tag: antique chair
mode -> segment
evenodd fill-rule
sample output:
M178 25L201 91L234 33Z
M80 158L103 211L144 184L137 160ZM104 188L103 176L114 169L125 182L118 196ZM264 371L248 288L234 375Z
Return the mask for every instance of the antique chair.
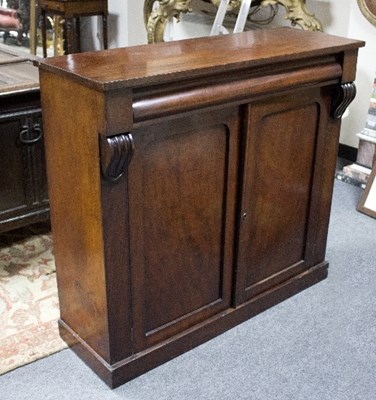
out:
M39 4L41 15L41 28L42 36L43 56L47 57L46 34L46 18L47 14L54 16L60 16L65 22L65 34L66 54L69 54L81 51L80 44L80 18L86 16L93 16L98 15L102 17L103 46L105 50L108 46L107 37L107 25L108 7L107 0L39 0Z

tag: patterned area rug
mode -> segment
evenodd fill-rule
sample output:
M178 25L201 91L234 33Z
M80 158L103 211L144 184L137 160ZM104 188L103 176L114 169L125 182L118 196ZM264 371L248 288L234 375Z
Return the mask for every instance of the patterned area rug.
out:
M0 374L4 373L54 353L66 347L65 343L59 337L57 322L59 312L54 261L51 236L50 232L45 229L39 232L14 231L10 233L0 235Z

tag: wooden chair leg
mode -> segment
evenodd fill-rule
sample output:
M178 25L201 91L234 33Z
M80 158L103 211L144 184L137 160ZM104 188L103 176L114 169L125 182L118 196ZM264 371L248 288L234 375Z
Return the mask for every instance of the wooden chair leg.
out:
M76 17L75 20L75 29L74 38L75 36L74 42L75 42L73 46L74 48L74 52L81 52L81 40L80 17Z
M66 54L72 54L74 51L73 44L74 40L73 23L73 18L71 17L66 17L65 21L66 31L66 45L67 51L66 49Z
M36 55L37 45L37 31L36 4L36 0L30 0L30 29L29 33L30 37L30 53L34 55Z
M103 32L103 45L104 49L108 49L108 37L107 20L107 15L103 14L102 16Z
M45 10L41 10L41 25L42 41L43 53L43 57L46 58L47 56L47 41L46 22L46 12Z

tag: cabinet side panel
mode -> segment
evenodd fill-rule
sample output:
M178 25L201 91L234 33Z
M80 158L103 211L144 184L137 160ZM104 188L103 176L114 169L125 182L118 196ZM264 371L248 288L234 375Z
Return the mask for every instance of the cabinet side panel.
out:
M143 148L136 151L129 170L129 180L131 228L131 258L134 280L135 312L138 317L142 313L144 319L139 331L150 343L172 335L229 306L230 302L231 272L231 261L225 254L226 230L226 208L228 195L230 128L225 124L207 125L203 119L201 128L197 126L191 129L173 128L167 133L156 129L153 134L145 135ZM233 222L233 217L227 216L228 220Z
M116 183L109 182L102 177L102 194L103 226L105 246L106 280L109 321L110 343L110 363L112 364L125 358L133 353L132 326L131 295L129 265L129 235L128 204L127 173Z
M41 89L46 152L46 156L54 250L57 272L61 319L97 353L108 361L108 336L103 248L102 219L100 200L100 183L98 138L99 124L98 120L103 113L103 106L100 94L67 79L55 76L45 71L41 71Z

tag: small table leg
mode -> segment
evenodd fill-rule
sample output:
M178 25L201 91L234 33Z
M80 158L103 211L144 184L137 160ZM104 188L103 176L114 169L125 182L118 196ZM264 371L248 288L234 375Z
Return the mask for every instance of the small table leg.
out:
M103 32L103 45L104 49L107 49L108 47L108 38L107 21L107 15L103 14L102 16Z
M76 17L75 20L76 24L75 38L75 42L76 46L75 47L74 52L81 52L81 36L80 21L80 17Z
M72 17L66 17L66 39L67 49L66 54L71 54L74 52L73 45L74 38L73 19Z
M37 29L36 8L36 0L30 0L30 34L29 32L30 38L30 50L31 54L36 55L37 45L37 37L36 33Z
M41 25L42 41L43 53L43 57L46 58L47 56L47 46L46 27L46 12L45 10L41 10Z

